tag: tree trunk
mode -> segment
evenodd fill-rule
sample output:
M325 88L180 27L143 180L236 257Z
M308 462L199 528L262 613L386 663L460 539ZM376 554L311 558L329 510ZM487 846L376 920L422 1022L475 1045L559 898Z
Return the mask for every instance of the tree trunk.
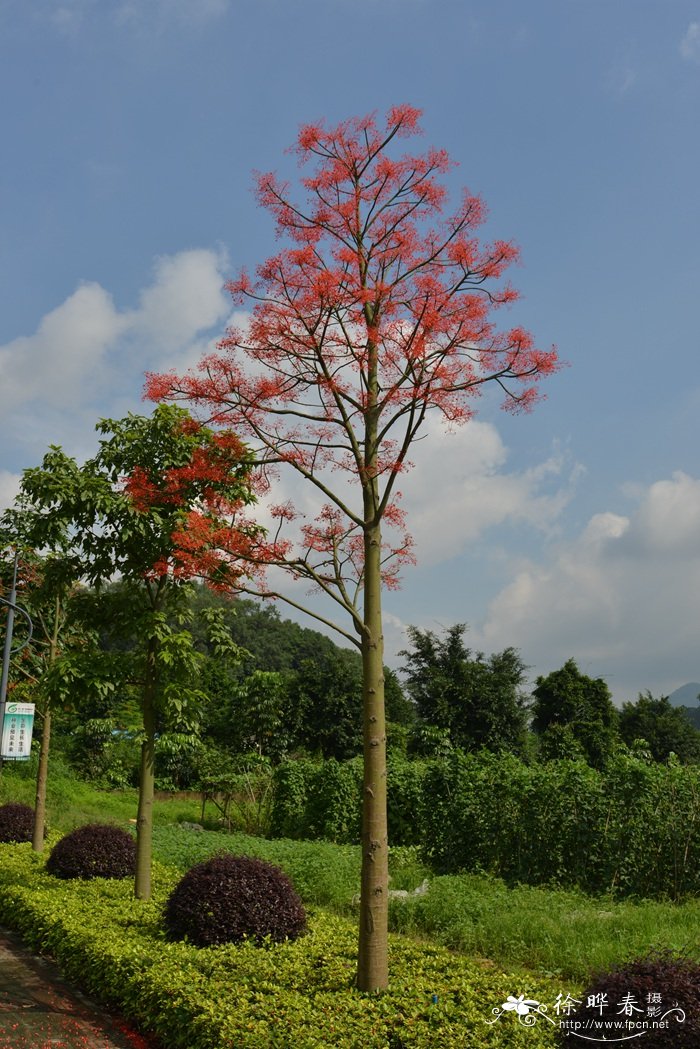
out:
M388 985L388 849L385 716L383 656L383 638L381 608L381 530L377 525L365 530L364 620L365 630L362 641L363 677L363 751L364 761L362 827L362 853L359 942L357 977L357 988L364 991L385 990Z
M51 711L48 701L44 713L36 786L34 823L33 827L32 846L33 850L39 853L43 851L44 844L46 809L46 796L48 772L48 762L51 733Z
M148 900L151 895L151 872L154 784L156 664L156 638L149 638L146 666L146 676L143 695L143 716L144 738L141 751L139 782L139 797L137 817L137 847L136 856L135 895L137 899Z

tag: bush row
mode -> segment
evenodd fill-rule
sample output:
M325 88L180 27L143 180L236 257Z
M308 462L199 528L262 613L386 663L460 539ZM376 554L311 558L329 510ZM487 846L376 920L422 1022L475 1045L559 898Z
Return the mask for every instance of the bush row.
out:
M618 755L600 772L577 760L527 765L512 755L482 751L476 754L455 753L438 761L410 762L393 757L388 767L389 831L391 844L420 843L424 857L438 873L482 872L502 877L506 882L580 887L588 893L675 899L700 892L700 767L653 763L628 755ZM271 833L294 838L324 837L337 842L358 841L360 802L360 770L357 762L316 764L298 760L277 769Z
M358 843L360 835L361 812L362 758L342 762L332 759L322 762L305 759L283 763L275 771L270 833L274 837L314 840L323 839L342 844ZM422 806L422 786L428 763L408 760L396 755L388 755L387 768L389 840L394 845L419 845L421 832L416 817Z
M201 949L164 939L161 927L163 905L179 873L154 864L154 899L148 903L134 899L129 885L118 881L56 881L45 874L42 860L26 845L0 846L0 921L18 930L29 947L52 953L69 979L75 980L87 992L124 1012L129 1018L173 1049L326 1049L330 1045L345 1049L437 1049L450 1045L543 1049L554 1044L554 1029L548 1024L524 1030L513 1013L490 1025L491 1011L512 996L523 994L552 1002L561 989L546 978L482 968L445 950L391 937L392 986L384 996L363 995L352 989L357 937L356 922L322 913L311 914L307 936L262 951L249 943Z
M623 896L680 898L700 891L700 768L673 764L661 765L620 754L600 773L581 762L561 761L527 767L511 755L470 757L460 754L429 768L425 780L424 803L429 801L431 818L422 820L423 848L435 868L448 873L457 869L480 870L498 875L509 883L576 885L591 894L610 892Z
M190 867L169 898L164 913L164 928L172 939L187 939L198 946L209 946L249 939L260 945L268 941L277 942L296 938L305 931L306 919L302 902L290 880L279 867L261 859L225 853ZM68 880L123 879L136 873L136 840L127 831L110 824L89 824L75 829L56 842L46 861L45 870L54 877ZM14 826L12 819L24 806L0 806L0 831L4 816ZM17 844L27 839L16 836L7 840Z

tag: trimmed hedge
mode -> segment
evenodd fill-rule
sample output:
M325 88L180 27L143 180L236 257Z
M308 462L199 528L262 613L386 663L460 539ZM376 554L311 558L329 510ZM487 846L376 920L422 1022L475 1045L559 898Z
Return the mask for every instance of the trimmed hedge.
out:
M626 754L617 755L602 772L577 759L527 765L512 754L484 751L467 754L457 751L441 759L411 762L397 755L388 760L388 804L389 840L392 845L421 844L423 858L439 873L487 873L512 883L582 888L587 893L676 900L700 893L700 766L654 763ZM276 771L271 836L298 839L325 838L341 844L359 841L361 786L361 761L341 763L303 760L284 763Z
M274 797L271 818L271 836L294 839L322 839L338 843L354 843L360 840L362 759L355 758L344 762L331 759L321 762L305 759L283 763L276 769L274 779Z
M298 839L324 839L340 844L358 843L360 839L362 774L363 766L361 757L344 762L332 759L322 762L304 759L282 763L274 772L274 798L271 819L271 837ZM400 755L390 754L387 759L387 780L389 839L393 845L411 845L420 843L418 814L421 804L421 789L427 766L424 762L409 761Z
M357 923L320 912L310 915L308 936L261 951L249 943L201 949L165 939L160 925L164 899L176 880L176 873L154 863L154 900L147 902L134 900L128 885L117 881L57 881L45 875L42 860L26 845L0 846L0 920L18 931L30 948L51 952L67 976L92 995L119 1008L141 1028L156 1035L170 1049L368 1049L442 1049L446 1046L541 1049L554 1045L554 1029L548 1023L524 1030L512 1013L489 1026L492 1008L519 994L552 1002L561 988L545 977L481 967L442 949L391 936L392 986L385 995L364 995L352 989L357 943Z
M511 755L457 753L429 766L424 783L421 837L425 857L439 873L483 872L503 878L509 884L522 883L578 887L592 894L678 899L700 892L700 767L650 763L628 755L619 755L600 773L581 761L555 761L527 766Z

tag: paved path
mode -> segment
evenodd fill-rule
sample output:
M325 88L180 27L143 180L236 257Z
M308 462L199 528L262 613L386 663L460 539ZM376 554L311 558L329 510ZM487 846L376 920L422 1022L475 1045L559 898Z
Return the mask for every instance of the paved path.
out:
M106 1013L64 981L55 965L45 959L35 957L21 947L20 941L12 934L0 929L0 1049L157 1049L155 1043L137 1034L123 1021Z

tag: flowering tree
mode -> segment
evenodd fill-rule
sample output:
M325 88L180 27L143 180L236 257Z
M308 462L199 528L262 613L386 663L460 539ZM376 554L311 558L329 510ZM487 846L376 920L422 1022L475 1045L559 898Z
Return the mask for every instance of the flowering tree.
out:
M359 647L363 658L364 763L361 902L358 987L373 991L387 986L387 847L381 588L397 586L400 564L414 560L397 489L399 475L409 467L409 452L429 412L439 413L450 426L471 418L474 398L487 382L501 387L508 409L529 408L536 400L536 380L556 369L556 352L536 349L531 336L519 326L499 332L491 319L492 310L517 298L515 292L497 281L518 253L510 242L481 245L474 233L485 217L481 199L465 192L454 213L445 213L446 190L439 180L451 166L447 153L432 149L417 155L393 155L397 140L417 134L419 110L406 106L391 109L382 128L372 115L327 128L323 123L301 127L296 152L309 173L301 180L308 200L299 203L273 174L257 175L257 199L276 219L278 233L292 243L262 264L254 278L244 272L228 286L237 304L253 304L249 327L230 329L217 350L188 375L149 375L146 393L154 399L183 399L195 405L213 421L231 426L251 443L260 477L267 482L281 471L291 471L316 489L321 504L315 519L304 518L292 502L270 507L276 530L253 555L309 583L343 613L341 619L305 608ZM281 598L300 608L296 600L270 587L247 591Z
M250 458L244 444L230 431L211 432L177 406L158 405L151 418L131 415L121 420L102 420L97 429L105 436L96 455L81 466L54 445L39 467L24 471L14 516L23 522L22 533L29 546L59 551L77 576L96 586L108 611L104 621L128 631L135 640L134 648L124 653L117 670L138 694L143 720L137 820L136 897L148 900L151 890L151 854L156 718L169 717L185 727L192 724L192 706L203 698L196 686L202 660L188 631L180 629L188 619L186 583L203 576L216 586L232 587L253 565L248 546L256 543L256 529L239 526L240 509L254 498L249 482ZM90 675L87 685L94 690L99 681L99 653L93 649L85 659L63 657L61 669L65 687L75 688ZM210 631L217 654L236 648L211 609ZM222 553L211 547L208 536L225 530L228 544ZM102 594L102 585L120 576L121 586ZM237 558L238 547L246 557Z

